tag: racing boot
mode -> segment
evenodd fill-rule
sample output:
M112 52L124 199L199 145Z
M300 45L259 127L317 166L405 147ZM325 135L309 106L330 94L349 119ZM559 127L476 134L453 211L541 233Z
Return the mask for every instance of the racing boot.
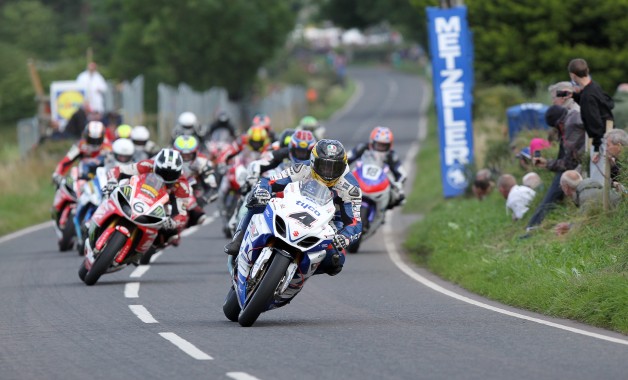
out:
M236 256L238 255L243 239L245 233L241 230L237 230L231 241L224 247L224 251L227 255Z

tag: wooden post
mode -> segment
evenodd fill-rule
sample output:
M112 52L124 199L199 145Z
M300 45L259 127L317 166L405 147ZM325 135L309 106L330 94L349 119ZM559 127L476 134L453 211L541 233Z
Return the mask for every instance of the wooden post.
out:
M611 172L611 161L609 156L606 151L606 145L604 148L604 157L601 157L601 159L605 160L603 192L603 207L605 212L608 212L610 209L610 189L612 184L610 176ZM613 120L606 120L606 133L613 129Z
M87 61L86 66L90 64L89 63L93 62L93 51L92 47L88 47L87 51L86 52L86 57Z

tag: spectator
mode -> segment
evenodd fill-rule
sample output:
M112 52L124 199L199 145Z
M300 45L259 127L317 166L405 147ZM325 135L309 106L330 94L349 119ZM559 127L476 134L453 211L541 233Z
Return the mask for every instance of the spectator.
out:
M559 151L556 159L552 160L548 160L542 157L533 157L534 166L545 168L556 173L547 193L530 220L527 226L527 230L529 231L541 223L545 216L555 205L555 203L563 199L564 195L560 187L560 177L565 170L575 169L580 163L580 156L584 149L584 130L581 124L579 124L580 119L576 110L569 111L565 108L557 105L553 105L546 111L545 118L547 124L557 129L559 136Z
M522 181L523 186L526 186L536 191L541 187L542 183L542 181L539 175L535 172L529 172L523 176Z
M516 157L519 161L520 166L522 169L527 171L530 170L531 164L531 159L532 157L530 153L530 148L531 147L527 146L523 148L516 155Z
M537 193L529 187L517 185L516 180L511 174L503 174L498 180L498 190L506 200L507 211L512 212L512 220L520 220L529 209L529 204Z
M592 179L583 179L581 175L575 170L567 170L561 175L560 184L562 190L566 196L572 199L575 204L580 210L583 213L595 207L600 207L603 195L603 185ZM555 226L554 230L557 235L562 235L566 233L573 227L573 223L561 222ZM621 198L616 192L611 191L609 198L611 206L614 207L618 204Z
M530 142L530 154L533 158L534 156L536 151L540 151L551 147L551 143L548 140L540 138L532 138Z
M549 86L548 90L550 93L552 100L552 104L562 106L570 110L576 110L580 113L580 106L574 101L573 96L575 91L574 87L572 83L567 81L562 81Z
M91 121L99 121L100 117L100 114L96 112L93 112L88 102L85 102L82 106L78 108L68 121L63 131L63 135L68 138L77 139L77 140L81 138L86 125Z
M603 136L606 130L606 121L613 120L612 108L614 107L614 103L611 97L606 94L598 84L590 78L588 64L584 59L577 58L570 61L568 67L568 71L572 81L576 83L577 87L575 89L578 93L575 98L581 108L581 114L584 127L588 135L592 140L592 146L591 163L592 161L590 175L593 179L600 174L604 173L603 160L601 165L597 165L600 161L600 148Z
M116 140L115 133L117 127L122 124L122 117L116 112L111 111L106 113L103 117L102 121L105 126L105 137L108 141L112 141Z
M491 193L494 187L494 184L491 180L491 173L489 169L482 169L476 173L475 179L473 184L472 189L474 196L480 200L482 200Z
M80 87L84 88L86 92L86 99L93 111L103 115L105 109L104 104L104 96L108 88L104 78L97 70L97 66L95 62L89 62L87 69L79 74L76 80Z
M625 181L625 173L621 174L623 162L621 161L623 148L628 146L628 134L625 130L619 129L613 129L604 135L606 151L611 165L611 179L613 188L621 193L625 193L627 188L621 183L623 178Z

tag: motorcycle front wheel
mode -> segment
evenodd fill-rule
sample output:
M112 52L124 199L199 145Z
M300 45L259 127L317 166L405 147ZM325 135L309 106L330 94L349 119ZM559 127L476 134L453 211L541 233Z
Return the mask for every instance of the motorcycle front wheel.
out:
M244 327L248 327L252 326L262 312L266 311L267 307L273 300L275 292L289 265L291 260L283 255L275 254L267 270L247 304L241 312L238 318L239 324Z
M92 265L91 269L86 273L84 281L86 285L90 286L95 284L103 274L105 274L107 270L113 262L117 254L122 248L126 242L127 238L125 235L118 231L114 231L107 243Z

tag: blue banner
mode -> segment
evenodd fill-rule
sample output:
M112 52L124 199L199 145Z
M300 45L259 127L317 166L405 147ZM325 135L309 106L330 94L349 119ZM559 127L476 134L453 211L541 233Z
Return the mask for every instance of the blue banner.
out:
M428 7L427 12L431 62L437 114L440 145L442 185L445 198L463 195L470 181L468 167L473 161L472 99L473 75L473 55L472 38L466 17L467 8L462 6L446 9Z

